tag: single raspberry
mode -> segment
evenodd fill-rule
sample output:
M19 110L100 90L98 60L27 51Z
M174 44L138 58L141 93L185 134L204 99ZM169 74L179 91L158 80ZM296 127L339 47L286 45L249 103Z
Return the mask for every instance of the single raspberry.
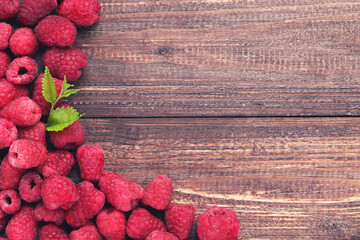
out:
M41 114L41 109L34 101L27 97L20 97L9 104L3 108L2 112L2 116L10 120L18 126L23 126L23 127L35 125L40 119L42 115Z
M71 240L103 240L103 239L95 225L88 225L90 226L85 226L79 229L80 230L75 230L70 233L70 235L69 235Z
M104 205L105 201L105 195L100 191L96 189L92 183L87 181L83 181L76 186L79 196L79 199L66 214L66 219L68 224L73 227L77 228L83 226L92 218L97 215Z
M68 18L69 19L73 22L79 25L84 26L88 26L92 25L99 20L99 13L101 9L101 5L99 4L98 0L64 0L61 4L58 11L58 14Z
M119 175L120 174L109 172L104 172L99 180L99 185L100 189L105 195L109 203L113 205L117 209L125 212L133 209L137 206L139 201L143 198L144 190L141 186L134 182Z
M6 77L8 81L14 83L14 84L23 85L27 84L31 82L35 79L38 70L37 65L34 59L33 59L29 57L25 56L23 57L14 59L9 65L6 71Z
M46 148L42 143L31 140L24 139L20 139L14 141L9 150L9 163L15 167L20 168L27 169L35 167L40 165L47 160L48 154Z
M143 240L152 232L156 230L163 231L161 232L166 232L165 226L164 226L163 222L154 216L149 213L146 209L142 208L138 208L134 210L133 210L128 220L127 224L126 233L132 238L136 240Z
M0 79L4 77L6 74L6 70L11 61L10 57L9 56L6 52L0 51ZM2 101L0 99L0 105ZM2 89L0 86L0 90ZM1 95L1 91L0 93Z
M90 181L98 181L100 178L104 168L104 152L102 148L100 146L96 145L87 145L85 144L80 147L77 150L76 158L80 168L81 176L82 179Z
M58 132L53 131L49 133L51 143L57 148L62 148L66 149L73 150L80 146L84 142L84 138L85 134L83 129L82 126L78 120L71 125L67 127L63 130Z
M39 46L38 41L35 34L31 28L26 27L23 27L16 29L11 36L9 42L11 51L17 56L33 56L36 52L37 51Z
M159 175L159 176L152 180L145 189L145 193L142 202L145 206L146 205L150 206L158 210L164 210L168 206L170 202L173 189L171 182L171 179L164 175Z
M22 0L22 2L17 17L20 23L24 25L30 26L34 26L37 22L51 13L57 6L57 1L55 0Z
M9 44L9 40L12 30L12 26L4 22L0 22L0 50L4 50L8 48Z
M14 99L16 99L22 97L29 97L29 89L27 87L19 85L14 85L15 89L15 94Z
M75 163L75 159L73 155L68 151L63 149L58 149L48 154L48 158L45 163L37 168L38 172L42 174L45 178L56 175L66 176L70 171L72 167Z
M174 235L170 233L166 232L156 231L154 231L150 233L146 238L146 240L178 240L178 238Z
M0 118L0 149L3 148L8 147L16 140L17 136L17 129L14 123L6 119L2 118Z
M9 162L8 154L3 160L1 163L0 168L0 188L1 190L10 189L16 189L21 179L25 172L25 170L19 168L13 167Z
M77 201L79 197L75 184L68 178L63 176L53 176L46 179L43 183L41 189L41 194L43 201L44 205L49 209L56 209L61 207L65 210L71 209L71 205Z
M43 181L39 174L35 172L30 172L25 175L24 175L19 184L19 192L22 200L23 200L30 203L39 201L41 198L41 185Z
M188 238L194 222L195 218L195 208L191 205L186 205L172 204L166 209L165 214L165 222L167 230L172 233L181 240L186 239Z
M1 108L6 106L7 105L14 99L15 95L15 89L14 84L11 83L4 79L0 80L0 106ZM1 51L0 54L1 56Z
M126 229L126 221L125 214L122 212L113 208L105 208L99 212L96 218L96 224L102 236L104 236L106 240L123 240L125 239Z
M81 69L87 67L87 58L85 54L79 49L73 48L69 48L61 49L55 48L53 49L49 49L44 53L43 58L43 65L48 67L52 75L60 79L63 79L65 75L68 82L76 81L81 75Z
M46 141L45 136L46 135L45 124L42 122L37 122L35 125L27 127L19 127L18 130L18 139L24 139L36 141L46 145Z
M9 223L6 228L5 232L9 240L32 240L35 238L37 230L37 223L33 215L33 211L31 207L25 206L23 208L12 217Z
M49 224L47 225L46 225L41 228L40 229L38 233L39 240L70 240L70 239L63 229L53 224Z
M8 189L1 192L0 193L0 206L3 211L8 214L13 214L17 212L20 209L21 205L21 200L19 195L18 192L12 189Z
M43 220L46 222L53 222L57 225L61 225L65 220L65 211L62 209L61 208L53 210L46 208L44 204L41 202L37 204L35 208L34 213L36 220L39 221Z
M77 31L75 25L66 18L61 16L54 15L50 15L45 18L39 22L35 29L36 36L42 44L48 47L68 47L74 44L76 37Z
M237 216L235 212L231 209L214 206L212 206L203 213L199 215L197 223L197 233L200 240L236 240L238 236L239 232L239 221Z
M12 17L16 15L19 10L20 4L19 0L0 0L0 21L5 20Z

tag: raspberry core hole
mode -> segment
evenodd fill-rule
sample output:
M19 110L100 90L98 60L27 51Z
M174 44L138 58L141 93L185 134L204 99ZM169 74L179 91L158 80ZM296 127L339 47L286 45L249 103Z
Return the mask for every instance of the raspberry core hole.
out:
M36 185L34 181L32 181L34 180L30 181L30 186L32 190Z
M8 196L6 196L4 200L6 204L11 205L12 201L10 197Z
M18 75L22 75L27 73L29 71L24 67L20 67L18 73Z

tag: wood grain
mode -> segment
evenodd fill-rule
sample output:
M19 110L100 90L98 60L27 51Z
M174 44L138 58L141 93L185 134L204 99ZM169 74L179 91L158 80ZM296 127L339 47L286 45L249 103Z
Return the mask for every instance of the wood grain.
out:
M211 205L218 205L235 209L241 221L240 239L358 239L360 223L360 119L356 118L218 118L170 119L158 118L142 119L81 119L86 131L86 142L98 144L104 148L106 157L106 169L114 171L139 183L144 186L159 174L166 174L172 179L174 186L173 203L192 204L196 207L197 215ZM190 239L195 239L194 230Z

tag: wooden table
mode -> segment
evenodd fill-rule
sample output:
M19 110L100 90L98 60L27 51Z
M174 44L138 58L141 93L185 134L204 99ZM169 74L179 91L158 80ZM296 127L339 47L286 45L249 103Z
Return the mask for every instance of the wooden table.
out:
M360 4L359 0L102 0L101 20L93 27L81 31L75 44L88 55L89 64L77 85L82 91L68 101L86 115L81 121L86 128L86 142L102 145L106 154L106 169L115 171L145 186L158 174L166 174L172 179L174 187L173 203L194 204L197 215L212 205L233 208L241 221L240 239L356 239L360 231L360 131ZM190 239L196 239L195 225Z

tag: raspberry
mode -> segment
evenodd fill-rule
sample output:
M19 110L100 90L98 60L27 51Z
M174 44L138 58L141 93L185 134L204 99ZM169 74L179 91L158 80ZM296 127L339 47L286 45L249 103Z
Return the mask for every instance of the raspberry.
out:
M10 120L15 124L18 126L30 126L34 125L40 120L41 116L41 109L34 101L27 97L20 97L9 104L3 108L2 112L2 116Z
M0 79L4 77L6 74L6 70L11 61L11 60L8 54L2 51L0 51ZM0 105L2 101L0 99ZM0 90L2 89L0 86ZM1 91L0 93L1 95Z
M79 229L80 230L75 230L70 233L70 235L69 235L71 240L103 240L103 239L95 225L88 225L90 226L85 226Z
M96 218L96 224L102 236L104 236L106 240L123 240L125 239L126 227L126 221L125 214L122 212L113 208L106 208L99 212L99 213Z
M4 107L7 105L14 99L15 95L15 89L14 84L13 84L9 82L4 79L0 80L0 107ZM1 56L1 51L0 54Z
M166 209L165 214L165 222L167 230L172 233L177 237L182 240L188 238L194 222L195 218L195 208L191 205L186 205L172 204Z
M0 118L0 149L3 148L8 147L16 140L17 136L17 129L14 123L6 119L2 118Z
M45 128L45 124L42 122L37 122L35 125L27 127L19 127L18 130L18 139L24 139L36 141L41 143L44 145L46 145L46 141L45 136L46 133Z
M68 47L74 44L77 32L75 25L66 18L61 16L54 15L50 15L45 18L39 22L35 29L36 36L42 44L48 47Z
M239 232L239 221L237 216L235 212L230 209L213 206L208 209L203 213L199 215L197 223L197 233L200 240L236 240L238 236Z
M49 49L44 53L43 58L43 65L48 67L52 75L60 79L63 79L65 74L68 82L74 81L80 77L81 73L81 68L85 68L87 65L87 57L80 49L72 48L59 49L55 48L56 49Z
M32 168L38 166L47 160L48 154L46 148L42 143L31 140L24 139L20 139L14 141L9 150L9 163L15 167L20 168L27 169Z
M65 211L62 209L57 209L53 210L46 208L44 204L42 202L37 204L34 211L34 215L37 221L39 221L43 220L46 222L53 222L57 225L61 225L65 220Z
M83 226L101 210L104 205L105 201L105 195L100 191L96 189L92 183L87 181L83 181L76 186L79 195L79 199L66 214L66 219L68 224L73 227L79 227Z
M23 85L27 84L31 82L35 79L38 70L37 65L34 59L33 59L29 57L25 56L23 57L14 59L9 65L6 71L6 77L8 81L14 83L14 84Z
M61 4L58 11L58 14L68 18L69 19L73 22L79 25L84 26L88 26L92 25L99 20L99 13L101 9L101 5L99 4L98 0L64 0Z
M8 154L3 160L1 163L0 168L0 188L1 190L18 188L17 187L22 177L25 172L25 170L19 168L13 167L9 162Z
M22 0L22 2L17 17L20 23L24 25L31 26L33 26L40 20L51 13L57 6L57 1L55 0Z
M4 20L12 17L16 15L19 10L20 4L19 0L0 0L0 20Z
M2 232L5 228L7 224L7 222L5 217L1 217L3 218L0 218L0 232ZM5 239L7 238L0 238L0 240Z
M99 180L99 186L101 191L105 194L108 201L111 204L117 209L125 212L135 208L138 204L139 200L143 199L144 191L141 186L130 180L120 176L116 173L108 172L104 172Z
M59 227L53 224L50 224L46 225L41 228L40 229L38 233L39 240L70 240L67 234Z
M0 193L0 206L3 211L8 214L13 214L19 210L21 206L21 200L19 195L16 190L11 189L7 189L9 190L5 190Z
M100 146L96 145L87 145L85 144L78 148L76 156L80 169L82 179L90 181L98 181L100 178L104 168L104 152L102 148Z
M143 240L153 231L158 230L164 232L166 232L165 226L164 226L163 222L154 216L149 213L146 209L142 208L138 208L134 210L133 211L128 219L126 233L132 238L136 240Z
M72 154L68 151L63 149L59 149L49 153L47 161L42 165L37 168L38 172L42 174L45 178L56 175L66 176L70 171L72 167L75 163L75 160Z
M155 231L151 232L146 238L146 240L178 240L178 238L172 234L167 232Z
M145 193L142 202L145 206L146 205L150 206L158 210L162 210L166 209L170 202L173 189L172 187L171 180L167 176L163 175L159 175L159 176L152 180L145 189Z
M68 178L63 176L53 176L43 181L41 189L41 194L43 201L44 205L49 209L56 209L61 207L65 210L70 209L72 204L77 201L79 197L74 183Z
M33 211L31 207L25 206L23 207L22 207L20 211L13 216L10 221L5 230L7 236L9 240L32 240L35 238L36 234L37 227L37 223L33 215Z
M15 90L15 94L14 99L16 99L22 97L29 97L29 91L25 86L15 85L14 84Z
M19 184L19 192L22 200L23 200L30 203L39 201L41 198L41 185L43 181L39 174L35 172L30 172L25 175L24 175Z
M9 42L11 51L17 56L33 56L36 52L38 49L39 45L35 34L31 28L23 27L15 30L11 36Z
M62 148L66 149L73 150L80 146L84 142L84 138L85 134L83 129L82 126L78 120L71 125L67 127L63 130L58 132L53 131L49 133L51 143L57 148Z
M11 25L8 24L4 22L0 22L0 50L4 50L8 48L10 35L11 35L12 29Z

